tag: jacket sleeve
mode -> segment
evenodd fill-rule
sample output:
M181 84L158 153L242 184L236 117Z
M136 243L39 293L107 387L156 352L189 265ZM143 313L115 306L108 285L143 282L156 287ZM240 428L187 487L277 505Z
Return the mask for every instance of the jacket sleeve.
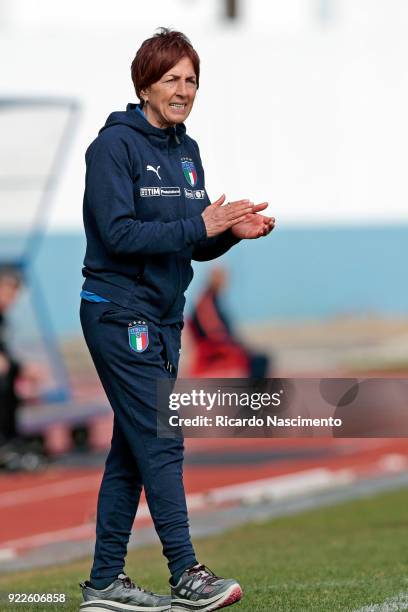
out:
M192 259L196 261L208 261L216 258L226 253L229 249L241 240L234 236L230 230L227 230L219 235L199 242L194 248L193 251Z
M146 254L147 255L176 253L199 242L206 237L206 228L201 215L169 222L150 221L143 222L135 218L133 187L133 179L135 172L125 139L106 137L103 132L91 146L86 155L87 165L85 199L89 212L93 217L102 240L109 252L116 255Z

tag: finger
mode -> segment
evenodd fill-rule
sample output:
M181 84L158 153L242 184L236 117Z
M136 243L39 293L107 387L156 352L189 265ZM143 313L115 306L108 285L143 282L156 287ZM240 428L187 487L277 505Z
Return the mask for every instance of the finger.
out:
M275 218L273 217L271 217L257 213L257 216L262 218L265 223L268 222L268 223L271 222L275 223Z
M229 213L227 216L227 219L235 222L238 218L242 219L249 220L254 217L253 216L251 210L252 209L241 209L241 210Z
M224 194L219 197L212 205L216 207L220 207L225 201L226 198L225 194Z
M238 216L242 216L243 214L252 213L253 209L253 203L248 201L244 203L231 203L224 207L226 214L229 218L235 218Z
M241 200L232 202L228 202L228 203L224 205L223 209L227 212L238 209L241 207L248 207L250 204L252 208L253 207L253 203L246 199L247 200Z
M228 227L232 227L232 226L245 220L246 219L246 215L244 215L235 219L230 219L228 223Z
M229 205L234 205L238 204L247 203L251 201L247 198L245 198L237 201L229 202Z
M259 212L266 209L269 205L268 202L264 202L254 206L254 210L253 211L254 213Z
M266 227L271 227L272 229L275 225L275 224L274 220L267 218L266 217L263 221L263 222Z
M250 221L252 220L253 222L253 214L251 212L244 214L244 220L246 221ZM235 218L234 221L235 223Z
M267 218L263 220L263 224L268 227L273 227L275 225L274 221L271 220Z
M275 221L274 217L269 217L265 215L263 215L259 213L254 212L255 207L254 205L254 209L253 208L252 213L253 217L255 217L261 220L262 220L263 223L271 223L269 222L275 223Z

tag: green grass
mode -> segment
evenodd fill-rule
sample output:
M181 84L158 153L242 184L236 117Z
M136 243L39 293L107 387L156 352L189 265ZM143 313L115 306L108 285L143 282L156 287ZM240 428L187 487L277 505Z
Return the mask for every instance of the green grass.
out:
M249 525L196 543L198 558L222 576L238 578L245 591L244 601L230 610L242 611L291 612L323 612L350 611L369 603L378 603L403 591L408 593L408 548L407 544L408 522L408 490L397 492L302 514ZM77 611L81 600L78 582L87 577L90 563L89 559L73 564L35 571L0 576L0 590L4 599L7 592L65 592L69 601L66 605L14 605L0 604L0 610L49 611ZM126 570L134 579L147 588L164 592L167 588L167 568L158 546L129 552Z

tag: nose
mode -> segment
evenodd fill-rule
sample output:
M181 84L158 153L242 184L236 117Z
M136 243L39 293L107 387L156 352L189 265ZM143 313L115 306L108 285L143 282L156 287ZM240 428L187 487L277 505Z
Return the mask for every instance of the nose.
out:
M176 90L177 95L183 98L185 98L187 94L187 86L185 81L181 80L179 80L177 86L177 92Z

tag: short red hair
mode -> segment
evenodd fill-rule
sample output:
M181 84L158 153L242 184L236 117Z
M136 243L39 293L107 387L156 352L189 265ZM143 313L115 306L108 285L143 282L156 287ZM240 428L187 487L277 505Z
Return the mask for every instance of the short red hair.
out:
M131 65L131 74L137 97L140 99L143 107L143 101L140 95L141 91L156 82L167 72L184 57L188 57L192 62L194 69L198 88L199 84L200 64L200 60L198 55L188 38L182 33L177 31L173 31L167 28L160 28L158 33L143 42L136 55Z

